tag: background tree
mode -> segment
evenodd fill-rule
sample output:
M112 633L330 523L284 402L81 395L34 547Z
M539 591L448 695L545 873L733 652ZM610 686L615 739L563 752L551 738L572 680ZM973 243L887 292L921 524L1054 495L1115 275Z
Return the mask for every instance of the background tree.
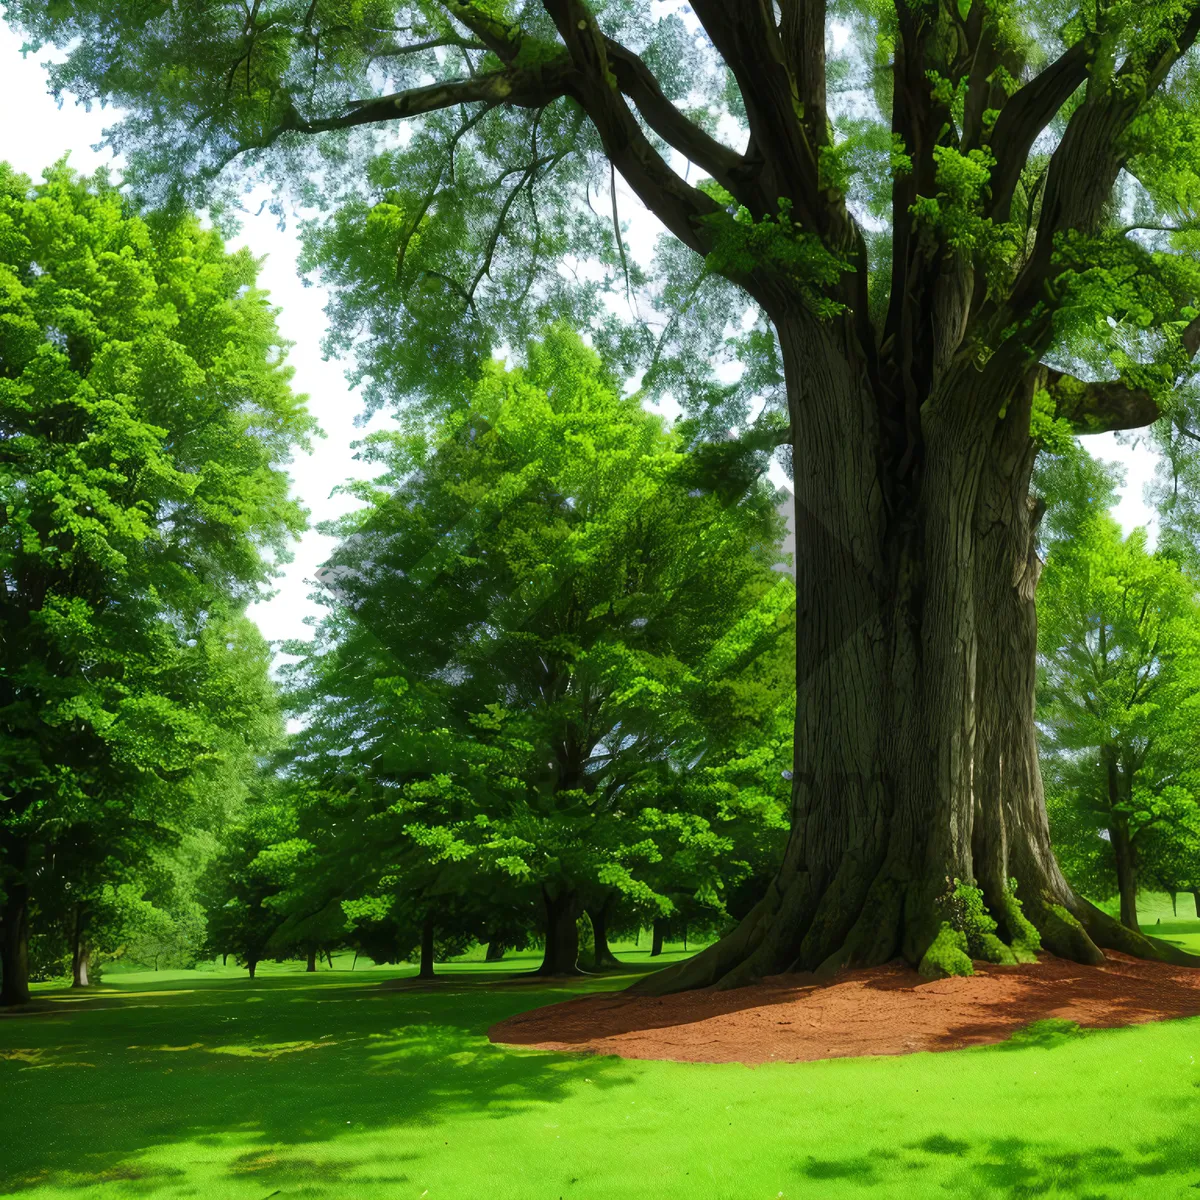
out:
M190 218L148 223L127 213L121 195L101 176L83 180L59 165L37 186L0 165L0 705L0 1004L26 1000L26 951L32 890L56 851L80 873L81 895L104 884L97 865L120 846L125 870L150 849L152 825L170 827L192 794L186 784L240 744L252 744L259 726L266 662L260 638L257 653L237 617L304 520L287 496L286 459L311 428L301 402L292 394L272 311L254 285L255 261L245 252L227 256L219 237Z
M1080 834L1090 825L1094 851L1097 832L1103 830L1119 889L1122 923L1137 932L1138 873L1153 833L1161 840L1187 836L1200 819L1196 798L1200 680L1196 660L1200 645L1200 608L1193 583L1172 558L1146 552L1144 529L1123 538L1113 518L1098 512L1084 522L1076 539L1059 543L1049 556L1042 584L1041 631L1043 674L1039 712L1049 763L1057 782L1079 812Z
M485 369L467 409L431 435L380 436L369 443L388 473L357 492L369 504L337 525L344 539L327 569L337 600L313 643L288 647L303 658L289 672L307 727L296 739L297 770L307 776L361 772L366 790L337 794L340 807L367 795L367 814L335 821L362 849L315 829L338 873L374 854L382 871L443 907L442 896L496 884L479 879L480 870L534 890L545 907L546 974L575 970L578 919L588 905L600 916L613 891L668 914L673 901L646 882L653 863L676 863L674 886L713 895L731 842L717 827L734 816L706 794L680 786L706 750L749 741L791 689L790 578L773 570L781 534L773 490L758 484L730 505L693 486L695 464L636 396L621 397L596 355L560 328L530 348L525 370ZM749 801L738 817L754 819L762 806Z
M1200 181L1196 96L1200 2L1063 4L986 0L971 3L694 0L686 11L639 0L517 0L503 8L473 0L384 0L349 11L335 0L211 1L185 8L16 0L9 19L64 51L53 85L128 113L111 133L147 199L230 194L242 183L230 162L328 208L311 233L310 262L334 291L332 347L351 345L370 398L452 402L493 335L517 346L547 305L567 304L617 351L708 413L707 430L745 429L755 394L772 406L751 444L785 438L795 470L799 564L793 841L772 887L733 935L645 985L651 989L734 983L788 969L922 959L944 924L952 880L976 880L1004 938L1022 940L1010 878L1047 947L1082 962L1102 962L1102 947L1192 962L1135 934L1076 895L1054 862L1037 762L1034 725L1036 517L1029 479L1040 444L1055 422L1084 431L1193 422L1194 396L1174 390L1200 343L1200 274L1193 221ZM614 227L617 171L668 232L647 297L663 323L657 340L602 318L598 284L568 290L561 263L600 258L611 290L640 286ZM748 367L730 388L706 367L729 327L742 330L725 349Z

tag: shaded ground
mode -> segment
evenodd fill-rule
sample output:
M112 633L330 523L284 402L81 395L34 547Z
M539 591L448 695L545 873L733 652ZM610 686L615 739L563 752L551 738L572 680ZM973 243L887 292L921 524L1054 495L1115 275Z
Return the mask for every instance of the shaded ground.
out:
M779 976L752 987L724 991L702 990L664 997L613 995L583 997L508 1018L488 1030L492 1042L555 1050L572 1050L630 1058L713 1063L802 1062L830 1058L960 1049L1005 1041L1017 1031L1040 1021L1070 1022L1084 1028L1107 1028L1200 1014L1200 973L1111 953L1106 967L1086 967L1045 954L1038 964L1000 968L978 963L975 976L929 982L901 963L845 973L829 986L817 986L801 976Z
M1200 1018L1083 1032L1065 1022L1042 1023L999 1045L956 1052L760 1065L654 1062L490 1044L486 1030L522 1011L625 985L629 978L514 984L504 977L537 965L533 953L496 965L455 964L437 987L383 988L383 981L412 974L415 968L322 969L264 964L255 982L234 970L116 976L91 995L38 986L50 1013L0 1020L0 1195L29 1200L492 1200L920 1200L940 1196L966 1200L1178 1198L1200 1195ZM1200 922L1181 920L1172 936L1200 939Z

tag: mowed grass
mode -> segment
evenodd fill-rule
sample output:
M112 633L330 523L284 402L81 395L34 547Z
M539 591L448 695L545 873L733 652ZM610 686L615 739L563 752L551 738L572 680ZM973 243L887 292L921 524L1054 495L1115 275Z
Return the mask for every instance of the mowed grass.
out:
M380 985L412 974L412 968L350 967L349 956L313 976L297 965L264 965L254 983L235 969L114 975L91 995L40 987L50 1012L0 1019L0 1194L36 1198L200 1197L227 1200L305 1197L404 1200L794 1200L798 1197L1194 1197L1200 1190L1200 1018L1088 1034L1043 1025L1001 1046L946 1053L763 1066L656 1063L510 1049L487 1043L487 1026L520 1010L628 982L619 977L554 987L511 978L537 961L531 954L494 965L451 963L436 987ZM1200 921L1179 918L1171 936L1200 945ZM644 970L646 949L623 955Z

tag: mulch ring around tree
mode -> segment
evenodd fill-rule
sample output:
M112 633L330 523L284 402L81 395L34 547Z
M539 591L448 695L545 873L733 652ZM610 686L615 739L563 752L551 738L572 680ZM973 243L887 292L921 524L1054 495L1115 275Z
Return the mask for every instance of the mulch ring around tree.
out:
M977 963L975 976L926 981L904 963L843 972L823 987L802 976L776 976L750 987L720 991L708 989L661 997L635 996L621 993L585 997L525 1012L492 1026L487 1035L492 1042L552 1050L682 1062L798 1062L832 1058L950 1050L1005 1041L1022 1028L1041 1021L1071 1022L1083 1028L1109 1028L1200 1014L1200 971L1136 959L1110 951L1105 966L1084 966L1045 954L1038 963L1005 968Z

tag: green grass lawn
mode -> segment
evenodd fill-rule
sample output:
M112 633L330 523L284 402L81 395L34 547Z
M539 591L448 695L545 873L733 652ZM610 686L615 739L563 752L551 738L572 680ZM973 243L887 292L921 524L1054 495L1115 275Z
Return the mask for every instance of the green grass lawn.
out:
M36 1198L200 1197L227 1200L301 1197L406 1200L764 1200L847 1197L1195 1197L1200 1190L1200 1018L1088 1034L1035 1030L1001 1046L946 1053L757 1067L658 1063L508 1049L488 1044L484 1031L497 1019L580 992L621 986L626 979L587 980L564 988L510 980L512 970L536 964L532 953L495 965L451 963L435 988L379 986L413 969L338 965L312 975L297 965L264 965L254 983L237 969L113 974L89 995L39 987L52 1012L0 1019L0 1194ZM1173 921L1172 936L1200 947L1200 920ZM626 958L645 966L645 947Z

